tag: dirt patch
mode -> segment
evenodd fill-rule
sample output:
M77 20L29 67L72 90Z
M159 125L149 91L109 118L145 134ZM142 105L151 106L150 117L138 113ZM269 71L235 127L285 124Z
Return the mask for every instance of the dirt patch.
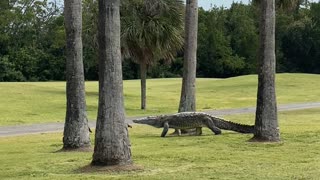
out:
M255 143L263 143L270 144L268 143L273 144L282 144L282 141L278 140L279 141L272 141L267 139L263 139L254 137L250 139L249 138L248 142Z

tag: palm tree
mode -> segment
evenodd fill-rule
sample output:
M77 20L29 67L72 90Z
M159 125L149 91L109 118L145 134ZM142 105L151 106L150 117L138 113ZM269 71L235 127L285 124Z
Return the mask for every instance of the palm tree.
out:
M195 93L196 87L196 75L197 53L197 43L198 21L198 0L186 0L185 27L184 53L183 76L180 101L178 112L196 111L196 97ZM200 135L202 132L201 128L196 130L198 130L197 134ZM173 134L179 134L179 130L177 128ZM188 131L183 130L182 133L188 133Z
M163 59L169 62L174 59L176 52L181 49L183 42L182 32L183 30L183 17L182 13L183 5L183 1L179 0L138 0L134 1L128 1L127 3L123 3L122 11L122 33L123 51L127 57L131 57L132 60L140 65L141 91L141 109L146 109L146 80L147 68L158 60Z
M277 115L277 110L274 80L275 78L275 49L274 45L275 37L275 8L288 12L296 11L305 0L274 0L270 1L264 0L254 0L253 3L260 6L261 19L260 26L260 44L259 73L259 79L257 101L257 105L255 125L255 134L252 140L263 141L280 141L280 136Z
M255 124L255 129L254 136L251 140L258 141L266 141L275 142L280 140L280 136L278 124L277 112L277 108L275 88L275 64L276 66L275 50L275 0L261 0L260 5L261 5L260 30L260 44L258 66L258 83L257 104Z
M120 31L120 0L99 0L98 32L99 40L99 101L97 122L95 140L95 145L92 163L94 165L104 166L119 165L124 165L131 164L131 147L128 134L127 126L125 122L125 117L123 97L122 69L121 62Z
M179 108L179 112L194 111L196 110L195 84L196 76L197 52L197 43L198 21L198 0L186 0L186 7L185 30L184 53L183 77L181 95Z
M85 148L90 146L90 142L88 122L86 112L85 90L84 79L84 73L82 55L82 41L81 37L82 25L82 11L81 0L65 0L64 10L66 37L67 44L66 45L67 54L66 67L66 75L67 83L66 92L67 102L65 124L64 128L63 147L65 149L74 149Z

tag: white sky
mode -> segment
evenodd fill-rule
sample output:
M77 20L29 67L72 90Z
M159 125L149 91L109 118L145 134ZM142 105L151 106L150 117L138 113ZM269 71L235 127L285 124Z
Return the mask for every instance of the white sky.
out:
M216 5L216 6L220 7L222 6L227 7L231 7L229 6L233 3L231 2L244 2L242 3L246 4L250 1L248 0L199 0L198 2L199 6L200 6L207 10Z

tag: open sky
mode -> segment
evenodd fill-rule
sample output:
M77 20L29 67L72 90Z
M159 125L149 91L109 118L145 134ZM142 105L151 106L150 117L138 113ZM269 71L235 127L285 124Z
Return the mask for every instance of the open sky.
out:
M248 0L199 0L198 2L199 6L200 6L207 10L208 9L209 9L214 6L218 6L219 7L223 6L226 7L231 7L229 6L233 3L231 2L242 2L246 4L250 1Z

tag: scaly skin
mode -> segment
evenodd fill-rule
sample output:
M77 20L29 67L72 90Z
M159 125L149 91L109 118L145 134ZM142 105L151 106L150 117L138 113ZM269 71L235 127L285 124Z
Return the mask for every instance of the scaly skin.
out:
M161 137L165 137L167 133L169 128L180 129L192 129L196 128L196 135L201 135L201 128L206 127L210 129L215 135L222 134L220 129L229 130L241 133L254 133L254 126L240 124L229 121L227 121L217 117L215 117L206 113L198 112L183 112L180 113L169 115L151 116L144 118L133 120L133 122L140 124L146 124L158 128L163 128L163 133L162 131Z

